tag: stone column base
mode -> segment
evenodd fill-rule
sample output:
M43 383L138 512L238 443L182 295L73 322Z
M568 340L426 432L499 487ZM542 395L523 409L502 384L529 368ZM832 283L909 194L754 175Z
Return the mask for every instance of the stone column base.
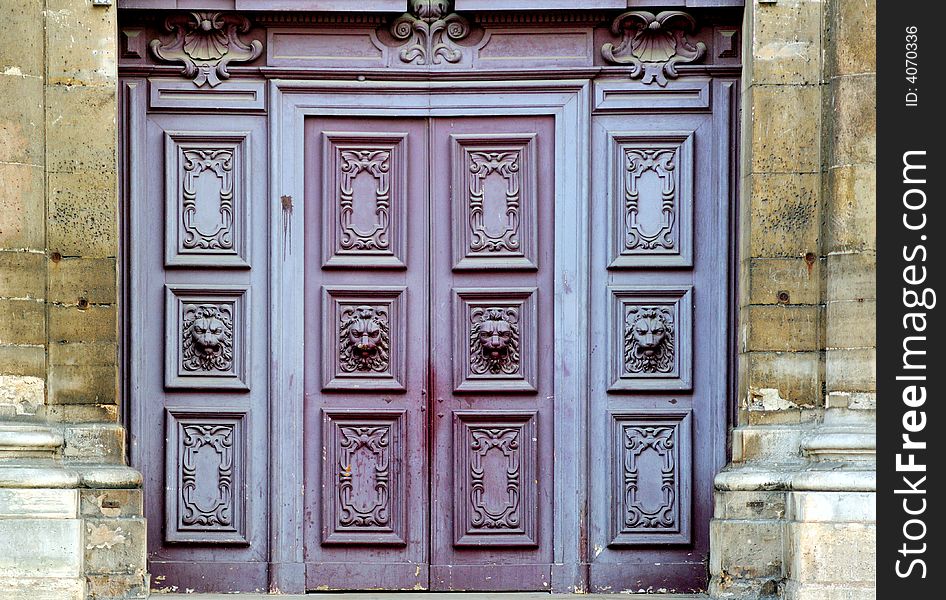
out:
M88 600L148 598L149 583L146 571L146 534L139 474L132 469L119 465L65 465L58 461L64 438L55 428L33 424L0 425L0 598L7 600Z

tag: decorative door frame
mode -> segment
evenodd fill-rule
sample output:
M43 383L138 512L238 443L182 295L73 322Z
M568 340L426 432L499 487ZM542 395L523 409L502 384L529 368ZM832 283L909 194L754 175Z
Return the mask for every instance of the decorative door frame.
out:
M586 514L587 442L582 436L574 436L574 424L588 424L588 364L574 368L574 356L588 362L590 257L589 218L591 201L590 140L592 82L586 79L528 81L271 80L269 84L270 186L270 320L271 334L269 451L270 589L289 593L304 592L305 582L303 474L304 356L303 309L304 277L304 121L307 115L413 117L500 115L552 115L555 120L555 160L554 349L555 375L553 567L550 584L553 592L585 587L583 569L582 515ZM516 94L517 105L508 105L509 94Z

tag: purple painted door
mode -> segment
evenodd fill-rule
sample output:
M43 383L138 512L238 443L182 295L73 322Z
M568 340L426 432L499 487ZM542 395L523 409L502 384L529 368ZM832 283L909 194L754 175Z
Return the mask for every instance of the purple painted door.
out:
M422 119L310 118L306 123L306 281L305 410L306 574L309 586L336 589L548 589L552 549L552 391L553 125L551 117L510 118L474 117Z

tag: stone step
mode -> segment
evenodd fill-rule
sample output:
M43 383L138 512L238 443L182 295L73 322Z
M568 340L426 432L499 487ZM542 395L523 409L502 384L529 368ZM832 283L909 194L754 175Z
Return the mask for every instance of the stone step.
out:
M283 595L273 596L258 594L241 594L237 596L229 594L155 594L151 597L162 600L232 600L236 597L242 600L266 600L270 598L281 600L506 600L619 600L623 598L652 598L658 600L706 600L710 598L703 594L588 594L554 594L542 592L531 593L527 592L417 592L366 592L344 593L330 592L332 593L312 593L304 595Z

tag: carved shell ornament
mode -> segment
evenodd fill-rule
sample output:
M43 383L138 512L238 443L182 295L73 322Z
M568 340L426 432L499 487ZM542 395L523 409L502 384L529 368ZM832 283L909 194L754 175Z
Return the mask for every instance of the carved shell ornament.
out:
M399 47L399 57L402 62L423 65L460 62L463 50L453 42L462 40L470 34L471 28L469 22L458 14L450 12L452 0L410 0L410 11L397 18L390 26L389 33L395 40L403 42Z
M603 57L611 63L632 65L631 79L640 79L645 85L655 82L662 87L667 86L668 78L677 79L676 65L698 61L705 53L706 47L703 42L691 43L686 36L697 29L696 21L690 14L680 11L663 11L656 15L646 11L629 11L620 15L613 21L611 29L615 35L623 35L622 41L616 46L612 43L603 44L601 52Z
M248 43L241 41L239 35L250 30L250 21L242 15L216 12L193 12L170 15L165 21L165 29L174 35L174 39L166 43L157 38L150 42L151 51L159 60L184 63L183 76L193 79L198 88L208 83L212 88L219 85L222 80L230 77L227 67L230 62L245 62L254 60L262 54L262 43L258 40L253 40Z

